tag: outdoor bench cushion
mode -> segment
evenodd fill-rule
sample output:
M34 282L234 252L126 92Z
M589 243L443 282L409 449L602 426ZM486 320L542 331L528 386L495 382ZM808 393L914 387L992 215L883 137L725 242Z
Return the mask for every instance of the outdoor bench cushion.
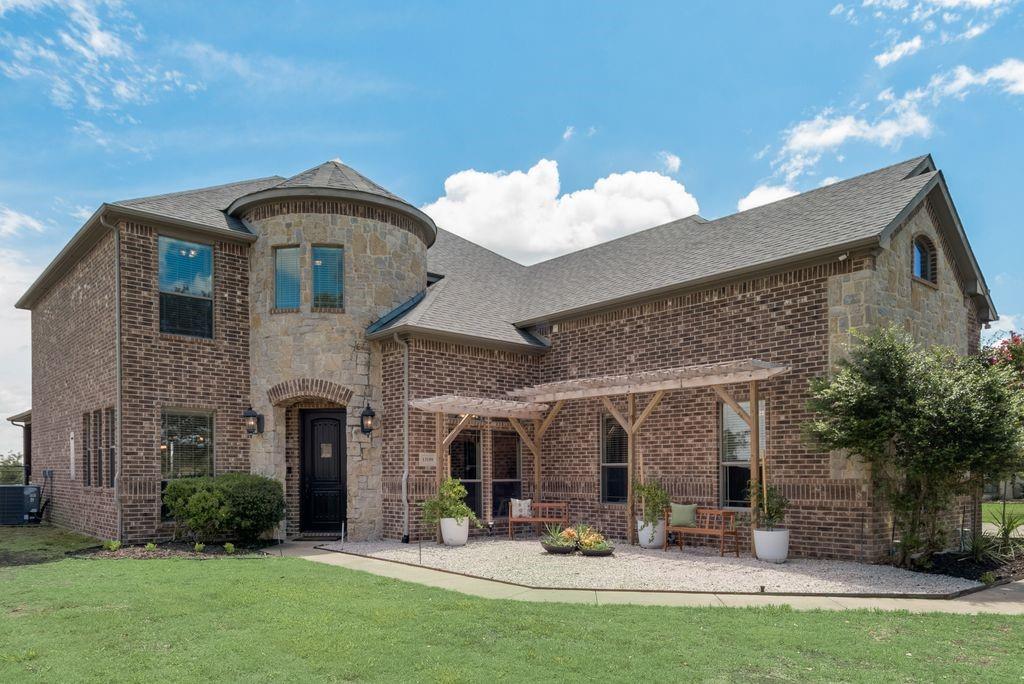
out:
M675 526L696 527L696 513L697 505L686 505L671 503L671 512L670 525Z
M510 517L515 518L527 518L531 517L532 511L532 499L518 499L512 498L510 501Z

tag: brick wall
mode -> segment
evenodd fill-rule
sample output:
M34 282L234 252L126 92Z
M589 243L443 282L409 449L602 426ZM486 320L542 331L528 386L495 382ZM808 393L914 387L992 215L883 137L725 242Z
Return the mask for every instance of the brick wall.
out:
M249 405L249 350L248 247L242 244L213 242L214 312L214 338L206 339L160 333L159 312L157 230L150 226L122 222L121 271L122 297L122 360L123 390L121 498L124 540L134 542L170 534L170 526L160 522L161 459L159 449L162 409L208 410L214 414L214 472L249 471L248 442L240 416Z
M35 304L32 313L32 396L33 484L43 484L44 469L54 470L53 488L47 487L43 494L50 499L48 514L54 523L103 539L117 538L117 514L113 488L109 486L106 453L103 462L103 478L99 481L94 458L91 485L84 485L82 428L84 413L113 408L116 402L115 240L112 232L104 235L78 263ZM100 425L104 437L108 434L109 413L103 411ZM74 472L72 476L71 440L74 435Z

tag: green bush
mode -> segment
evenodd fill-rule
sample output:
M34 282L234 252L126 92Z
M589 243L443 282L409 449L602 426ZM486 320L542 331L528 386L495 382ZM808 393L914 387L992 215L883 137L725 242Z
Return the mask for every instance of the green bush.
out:
M114 552L119 550L122 546L122 542L118 540L108 540L103 542L103 548L108 551Z
M284 518L285 508L283 489L278 481L258 475L238 473L232 473L214 477L186 478L170 481L164 493L164 502L179 528L187 530L194 540L201 541L223 538L236 539L250 544L256 541L263 532L275 526Z

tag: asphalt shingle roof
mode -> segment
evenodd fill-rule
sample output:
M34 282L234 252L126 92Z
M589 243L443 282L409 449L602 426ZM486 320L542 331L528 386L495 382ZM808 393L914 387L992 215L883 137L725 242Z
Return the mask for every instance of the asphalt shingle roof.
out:
M420 303L380 328L386 331L402 325L507 343L537 345L539 341L515 325L678 286L803 255L808 255L877 237L937 173L921 165L928 157L919 157L789 198L710 221L693 215L530 266L521 265L440 228L435 242L428 252L428 269L445 277L429 288ZM404 201L344 164L332 160L287 179L275 176L182 192L121 201L114 204L214 227L249 232L240 221L223 211L238 197L273 188L323 187L359 191Z
M710 222L694 215L527 267L508 260L441 229L437 241L428 253L429 269L445 276L418 305L383 328L390 329L402 324L435 330L484 337L506 343L538 343L513 324L535 320L706 279L804 254L809 255L878 236L938 172L932 171L910 176L928 157L919 157L863 175Z

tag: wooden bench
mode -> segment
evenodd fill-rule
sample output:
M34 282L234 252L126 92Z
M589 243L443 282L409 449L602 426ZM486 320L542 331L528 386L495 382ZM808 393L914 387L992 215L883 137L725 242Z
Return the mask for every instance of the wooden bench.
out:
M669 533L675 533L677 544L682 552L685 535L695 535L719 537L720 556L724 556L725 540L727 536L732 538L736 556L739 556L738 536L735 524L736 512L722 509L699 507L696 511L696 525L692 527L688 526L671 526L671 509L667 508L665 512L666 534L662 550L667 550Z
M531 507L531 517L512 517L511 511L509 517L509 539L514 539L514 524L519 523L544 524L560 524L564 526L568 526L568 502L532 502Z

